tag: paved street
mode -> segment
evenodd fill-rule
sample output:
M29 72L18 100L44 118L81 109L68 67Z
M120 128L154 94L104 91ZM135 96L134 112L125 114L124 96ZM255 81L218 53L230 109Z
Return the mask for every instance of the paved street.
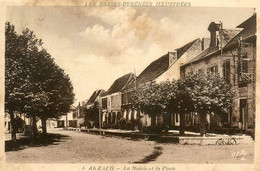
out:
M219 146L206 146L184 145L161 143L157 143L153 141L135 140L129 140L124 138L114 137L102 137L98 135L92 135L84 133L76 133L72 131L55 130L51 133L62 134L53 143L35 147L36 146L25 146L19 150L6 152L6 158L7 162L13 162L17 163L21 162L25 163L228 163L253 163L254 152L254 148L253 144L249 145Z

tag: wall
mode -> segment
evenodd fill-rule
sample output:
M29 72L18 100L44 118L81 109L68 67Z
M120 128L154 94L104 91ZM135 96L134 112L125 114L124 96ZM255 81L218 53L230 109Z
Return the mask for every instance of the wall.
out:
M239 87L238 79L237 64L238 64L237 49L239 47L234 47L234 48L227 51L223 51L223 57L221 61L219 57L221 55L216 55L209 58L206 58L190 65L183 66L182 68L182 72L184 72L186 76L192 72L199 72L199 70L201 70L205 73L209 67L216 65L218 66L218 71L221 77L222 75L223 77L223 69L221 65L219 64L227 61L230 61L230 82L235 92L235 96L233 101L232 112L229 121L231 124L231 126L237 127L239 126L240 112L240 99L246 99L247 101L247 117L248 117L245 121L247 125L246 127L252 128L254 126L255 110L255 82L251 82L246 85L248 86L243 87ZM249 59L251 59L248 63L249 72L255 73L254 67L255 68L256 49L253 43L251 42L248 46L244 48L246 52Z
M179 79L180 77L180 67L181 65L195 57L195 56L201 52L201 40L199 39L180 57L177 61L170 66L169 65L169 69L156 79L157 84L158 83L163 81L175 79Z

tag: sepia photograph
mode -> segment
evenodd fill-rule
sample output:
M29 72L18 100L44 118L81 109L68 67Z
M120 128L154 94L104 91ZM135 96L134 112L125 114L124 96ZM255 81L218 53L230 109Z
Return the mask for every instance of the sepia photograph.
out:
M10 165L15 164L81 164L78 170L142 170L177 170L174 164L229 164L242 165L255 163L256 120L257 50L257 10L251 7L193 7L191 2L156 2L90 1L81 6L7 6L4 22L4 60L3 116L4 162Z

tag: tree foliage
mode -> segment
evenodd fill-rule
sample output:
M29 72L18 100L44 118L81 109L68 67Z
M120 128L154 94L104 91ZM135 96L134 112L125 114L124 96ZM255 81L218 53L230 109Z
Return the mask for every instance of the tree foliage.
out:
M163 113L179 113L181 116L181 123L180 130L181 134L184 133L185 121L185 114L192 112L196 112L200 114L201 121L201 128L204 135L205 129L205 118L207 113L213 112L224 115L228 112L232 104L232 100L234 95L231 85L227 84L218 74L210 73L205 74L201 74L197 73L186 76L177 80L167 81L159 83L155 83L145 87L138 87L134 92L132 98L133 103L136 108L139 108L150 115L153 123L154 116Z
M42 40L37 38L32 30L26 29L19 35L15 32L14 26L7 22L6 25L6 43L5 66L5 111L8 113L18 112L19 113L24 113L28 116L33 117L34 125L34 131L36 128L36 117L42 119L43 130L46 134L46 119L51 118L57 118L65 114L70 111L70 108L74 101L73 87L71 82L69 76L65 74L64 70L59 67L51 56L42 45Z
M99 127L99 105L98 101L95 101L91 106L87 107L84 108L83 111L85 117L84 118L84 124L87 125L90 123L88 122L93 122L95 126L95 127Z

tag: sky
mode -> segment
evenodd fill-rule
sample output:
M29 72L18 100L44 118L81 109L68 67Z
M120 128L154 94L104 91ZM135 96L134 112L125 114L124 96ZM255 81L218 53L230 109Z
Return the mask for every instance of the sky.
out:
M234 28L252 15L254 11L252 8L200 8L196 7L186 8L157 8L153 7L149 8L121 8L65 7L8 7L6 20L15 26L17 32L20 33L23 29L28 28L34 31L35 35L43 40L43 45L52 56L57 64L69 75L73 85L76 99L75 104L81 101L88 99L95 90L100 89L107 90L117 78L134 71L139 74L153 61L167 53L197 38L209 37L208 27L211 21L217 22L222 21L224 29L230 28Z

